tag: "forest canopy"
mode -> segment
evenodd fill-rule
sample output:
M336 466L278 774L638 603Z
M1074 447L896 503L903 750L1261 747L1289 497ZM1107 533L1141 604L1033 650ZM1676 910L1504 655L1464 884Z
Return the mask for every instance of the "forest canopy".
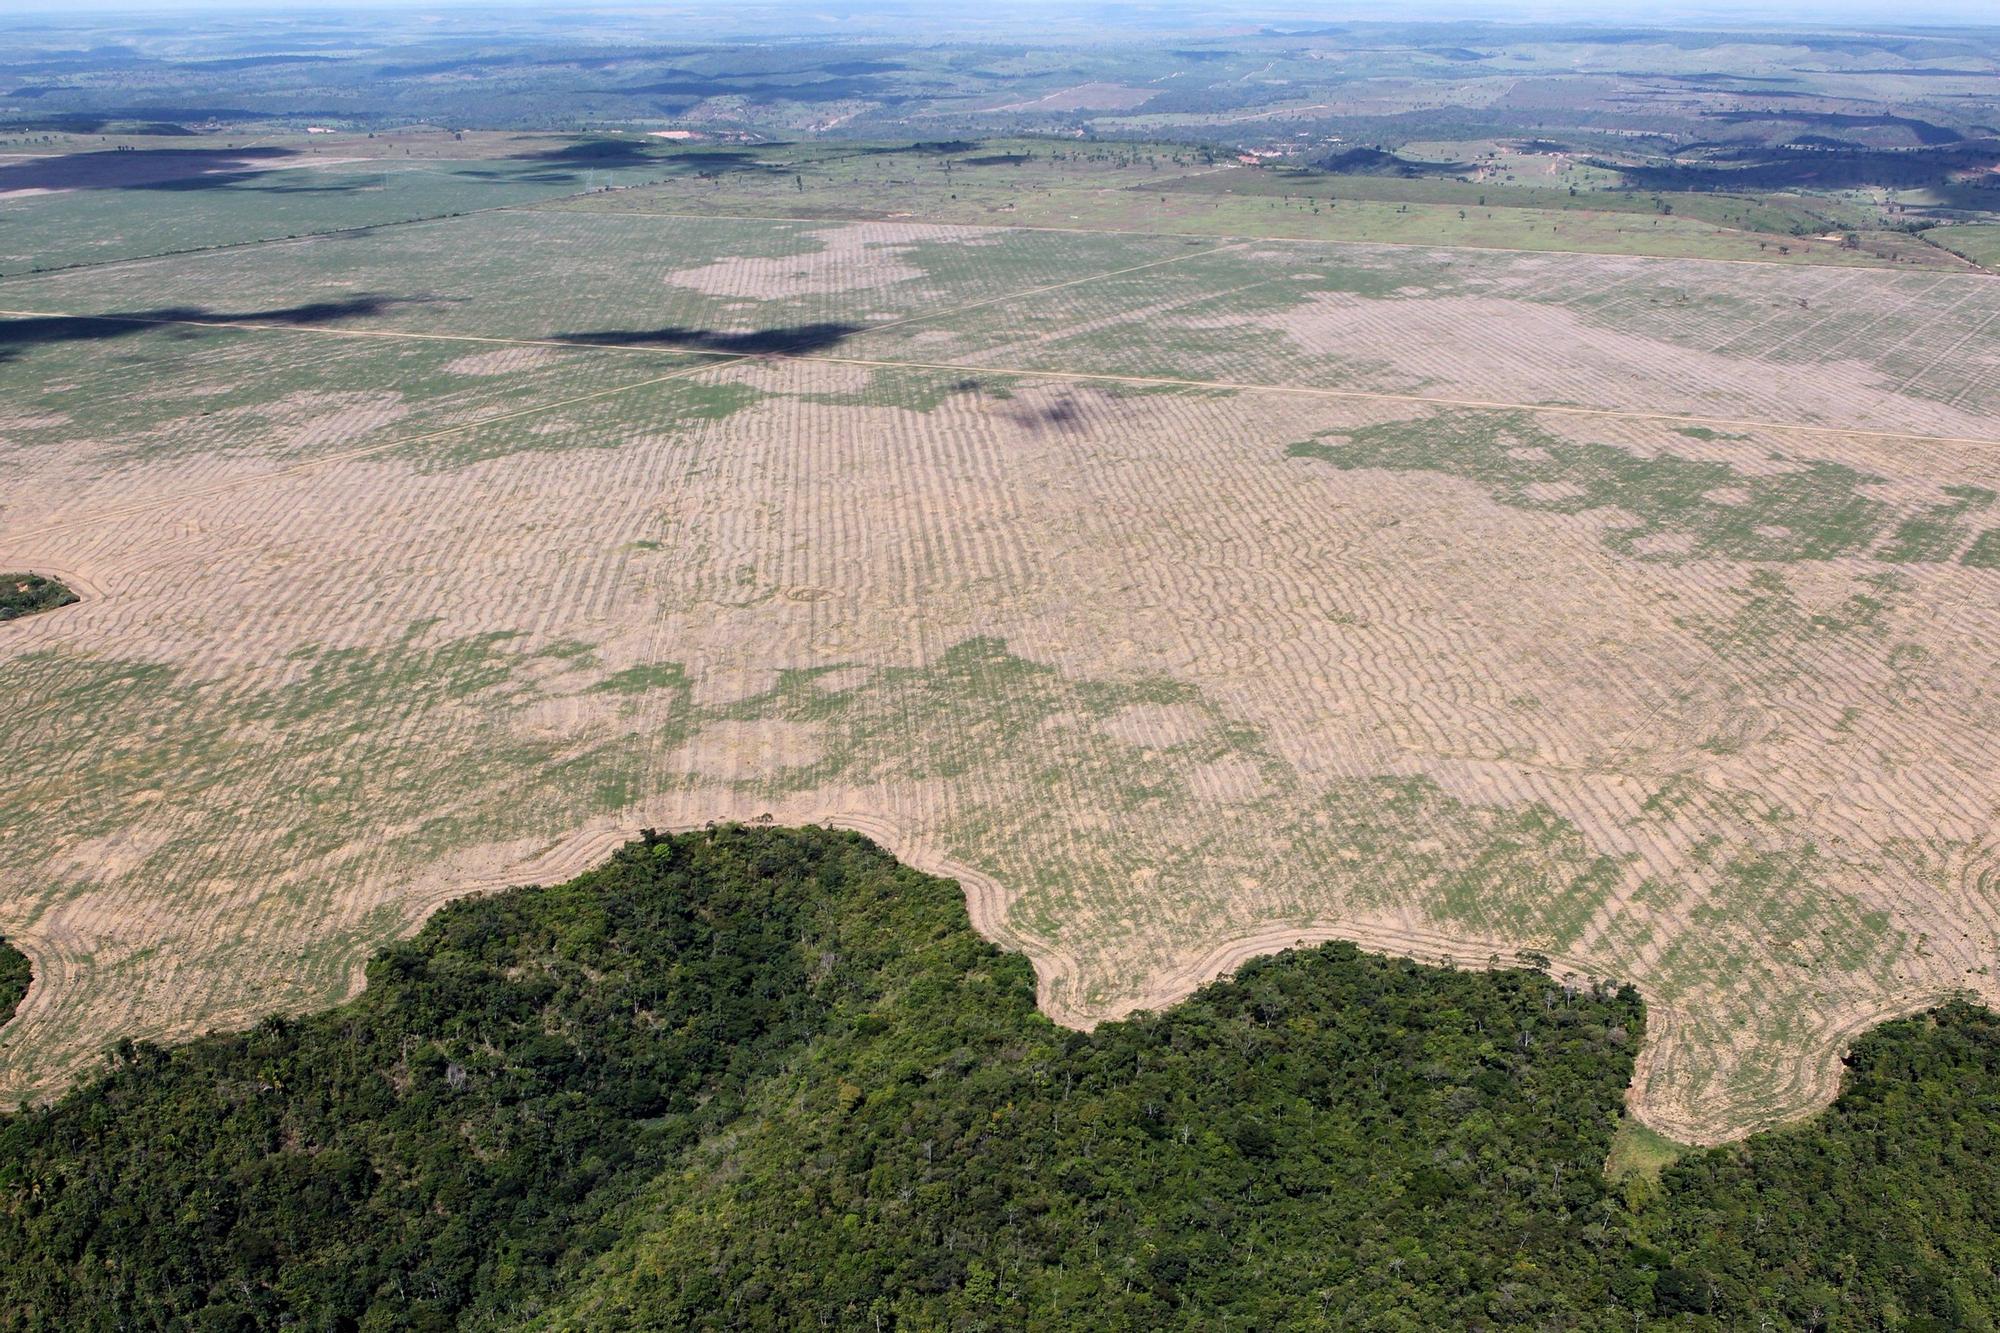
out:
M957 885L910 870L854 833L728 826L680 837L645 836L573 882L461 901L373 961L361 996L329 1011L172 1048L121 1042L106 1073L51 1106L0 1118L0 1329L389 1329L621 1327L971 1329L1993 1328L2000 1280L2000 1030L1992 1013L1959 1004L1876 1031L1854 1051L1847 1092L1819 1118L1616 1184L1603 1173L1645 1018L1634 991L1566 985L1536 970L1438 970L1336 944L1262 959L1168 1011L1073 1033L1036 1012L1031 968L973 933Z
M34 573L0 573L0 622L74 603L79 600L77 594L58 580Z
M13 1016L20 1002L24 998L31 980L31 966L26 956L9 944L5 937L0 937L0 1028L4 1026Z

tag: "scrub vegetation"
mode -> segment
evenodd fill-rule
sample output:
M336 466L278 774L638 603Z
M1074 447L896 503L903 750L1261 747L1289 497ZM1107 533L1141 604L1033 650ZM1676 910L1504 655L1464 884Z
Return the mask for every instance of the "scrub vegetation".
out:
M76 603L79 599L77 595L59 580L35 573L0 573L0 622Z

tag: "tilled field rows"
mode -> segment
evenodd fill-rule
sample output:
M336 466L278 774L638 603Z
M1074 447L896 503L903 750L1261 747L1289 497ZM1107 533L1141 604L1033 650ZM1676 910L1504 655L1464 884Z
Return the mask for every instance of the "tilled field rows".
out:
M1993 656L2000 571L1975 557L2000 478L2000 453L1952 443L1789 430L1689 431L1670 422L777 359L349 340L285 330L154 332L29 349L0 374L42 375L52 396L1 430L26 503L0 512L0 565L72 572L92 596L7 630L0 651L18 753L0 790L0 929L35 959L39 981L0 1052L7 1091L52 1090L116 1035L165 1037L332 999L370 949L467 887L566 864L623 831L723 816L830 817L884 831L917 862L973 871L983 926L1031 950L1051 1011L1081 1022L1164 1001L1243 949L1342 931L1426 955L1539 948L1569 968L1638 981L1661 1014L1636 1101L1650 1123L1686 1138L1718 1138L1813 1106L1856 1024L1963 985L1989 995L2000 934ZM1233 254L1104 256L1103 273L1155 260L1147 327L1169 327L1176 282ZM401 412L343 433L296 409L299 394L384 394ZM236 415L218 423L169 391L212 349ZM905 339L939 361L977 359L941 316L849 341ZM1023 269L1050 308L1100 292L1040 261ZM467 311L441 303L369 316L367 328ZM1280 381L1291 344L1266 332L1273 356L1244 370ZM881 322L923 312L914 296L882 307ZM965 302L1001 287L998 276L954 289Z
M350 328L396 332L597 342L726 352L776 350L1362 390L1522 404L1557 404L1987 439L2000 397L2000 281L1969 275L1303 243L1049 233L906 223L788 223L540 212L492 214L352 236L0 282L0 308L90 315L190 310L227 318L365 296L389 302Z

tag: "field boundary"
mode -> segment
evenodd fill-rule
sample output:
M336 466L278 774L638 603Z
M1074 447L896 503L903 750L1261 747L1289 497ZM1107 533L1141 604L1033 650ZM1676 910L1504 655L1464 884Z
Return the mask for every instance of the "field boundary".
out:
M465 897L530 885L560 883L594 868L646 826L681 834L729 822L783 826L818 825L860 833L915 871L955 881L964 894L971 925L987 941L1026 958L1036 975L1037 1008L1051 1021L1077 1031L1177 1004L1211 981L1229 977L1249 961L1289 949L1345 941L1367 952L1432 966L1482 970L1524 967L1545 972L1552 984L1601 982L1634 985L1646 1003L1647 1027L1626 1093L1627 1112L1640 1124L1677 1141L1707 1148L1815 1115L1840 1093L1845 1057L1858 1037L1883 1023L1915 1014L1949 999L1949 989L1910 988L1835 1015L1823 1047L1801 1055L1803 1098L1813 1107L1801 1114L1754 1117L1722 1131L1657 1106L1646 1096L1654 1068L1684 1035L1685 1016L1633 979L1584 957L1540 949L1533 945L1444 932L1403 920L1346 916L1313 917L1262 926L1221 939L1197 957L1154 978L1145 992L1098 1011L1073 1002L1084 970L1070 951L1009 919L1010 895L998 879L944 853L884 816L840 804L746 815L748 807L719 809L711 819L681 818L655 825L619 820L588 825L497 874L453 880L402 900L415 916L402 935L413 935L440 906ZM365 984L365 959L352 972L355 992Z
M591 216L838 225L897 223L952 228L1205 240L1230 244L1248 243L1363 247L1534 256L1590 256L1652 262L1740 265L1787 268L1826 268L1898 273L1910 271L1889 263L1825 263L1815 260L1788 262L1781 258L1766 259L1647 255L1618 250L1542 249L1458 243L1294 237L1256 234L1215 233L943 219L918 216L775 215L643 209L588 211L561 208L566 201L590 197L595 191L585 190L528 204L503 204L276 237L267 237L0 274L0 285L64 273L104 270L167 259L309 243L333 237L365 235L395 228L413 227L499 213L546 214L572 213ZM1959 260L1965 267L1932 271L1942 278L2000 279L2000 275L1942 246L1933 247ZM1734 236L1760 235L1729 228L1716 228ZM641 189L649 186L628 186L615 189Z
M1453 243L1296 237L1250 234L1159 231L1138 228L1078 227L986 221L945 220L912 214L900 216L778 215L711 213L641 209L574 210L554 207L565 199L590 197L586 195L567 196L531 205L503 205L481 212L576 213L596 217L654 217L689 220L814 223L856 225L882 223L1089 235L1133 236L1160 239L1204 239L1218 242L1350 247L1376 247L1405 250L1508 254L1537 257L1574 256L1623 259L1659 263L1744 265L1763 268L1824 269L1902 273L1922 272L1943 278L1958 277L1988 279L2000 276L1967 261L1965 269L1905 268L1880 263L1832 263L1701 256L1645 255L1616 250L1538 249ZM1762 234L1718 227L1731 235L1754 236Z
M665 379L744 361L791 360L884 369L948 371L952 373L1249 393L1269 393L1329 400L1396 403L1437 407L1519 412L1745 430L1763 430L1910 443L2000 448L2000 438L1880 430L1792 421L1495 399L1467 398L1252 381L1237 381L943 361L858 357L826 352L734 352L644 344L578 343L565 340L361 329L236 321L158 318L133 315L83 315L58 311L0 309L0 318L68 318L290 334L472 344L478 345L700 357L704 363L682 368ZM231 484L243 485L393 449L551 408L641 388L660 381L649 380L612 390L491 417L391 443L312 460ZM1121 269L941 310L918 313L864 328L864 335L1134 271ZM1146 268L1223 248L1214 247L1135 267ZM117 517L158 507L112 510L93 517ZM210 493L211 488L182 494L190 497Z
M88 513L19 532L0 532L0 539L10 544L90 525L158 511L194 499L245 489L273 480L296 476L337 464L358 460L482 427L635 391L715 368L720 363L705 361L637 382L488 416L412 436L408 436L302 461L260 473L176 492L148 502ZM742 361L747 354L723 354Z

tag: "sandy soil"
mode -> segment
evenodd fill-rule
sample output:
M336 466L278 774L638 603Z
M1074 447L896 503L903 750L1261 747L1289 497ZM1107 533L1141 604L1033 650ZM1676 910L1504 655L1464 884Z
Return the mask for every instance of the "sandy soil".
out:
M1862 1027L1961 987L2000 999L2000 772L1992 642L2000 638L2000 571L1862 559L1754 566L1615 548L1619 515L1510 506L1474 477L1334 469L1285 447L1426 416L1422 403L1164 392L993 377L944 397L876 382L856 407L857 366L761 359L686 373L756 390L734 414L688 418L647 387L554 394L543 417L512 404L467 435L525 439L558 414L600 448L471 451L484 461L420 468L385 439L280 466L236 452L125 470L112 490L0 517L0 567L56 571L86 600L0 631L15 750L0 795L0 930L31 956L37 980L0 1054L0 1096L53 1092L117 1035L165 1039L347 994L369 952L454 895L581 870L637 829L766 816L855 826L923 868L959 877L981 930L1032 957L1049 1013L1081 1025L1167 1002L1256 952L1329 937L1470 967L1539 949L1558 973L1634 981L1653 1005L1633 1106L1649 1125L1706 1142L1809 1111L1832 1091L1842 1048ZM1739 462L1746 478L1777 449L1879 475L1883 503L1924 504L1942 483L2000 488L2000 449L1793 431L1693 440L1660 421L1531 415L1548 436ZM396 394L360 399L299 395L258 419L275 443L394 419ZM745 273L697 272L714 290L784 291L790 260L741 260ZM42 448L14 455L29 494L57 495L74 461ZM1622 371L1573 320L1544 330L1613 383ZM859 240L846 282L898 281L899 260Z

